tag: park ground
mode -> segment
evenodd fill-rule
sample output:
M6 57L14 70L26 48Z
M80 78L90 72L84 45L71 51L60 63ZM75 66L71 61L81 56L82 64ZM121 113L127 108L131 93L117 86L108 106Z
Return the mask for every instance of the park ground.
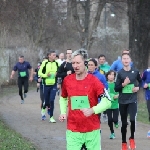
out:
M14 93L0 98L0 114L3 118L4 122L17 132L21 134L24 137L31 141L36 146L38 150L66 150L66 143L65 136L66 126L66 122L61 123L58 119L60 112L59 108L58 97L56 97L55 104L55 109L54 116L57 122L56 124L49 123L49 119L47 114L47 118L45 121L41 121L40 104L39 92L38 94L35 90L31 90L28 94L24 104L20 104L20 97L16 94ZM102 150L120 150L121 148L121 136L120 127L117 129L115 129L116 139L112 140L109 139L110 132L107 123L102 122L101 126L102 134ZM147 132L150 128L150 126L139 122L137 122L136 125L136 131L135 135L136 145L137 146L136 150L149 150L150 148L150 140L146 136ZM127 137L129 137L130 130L130 126L128 126L128 133Z

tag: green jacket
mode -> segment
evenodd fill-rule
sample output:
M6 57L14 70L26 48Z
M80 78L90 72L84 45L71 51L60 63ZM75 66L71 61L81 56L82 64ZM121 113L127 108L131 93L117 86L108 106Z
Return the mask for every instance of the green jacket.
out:
M110 70L110 66L107 64L101 64L99 67L100 72L101 74L105 74Z
M115 83L109 83L108 81L108 91L110 95L112 100L112 104L110 109L114 109L119 108L118 98L116 99L114 99L114 96L119 94L116 92L115 93L114 86L115 88Z
M58 62L55 61L51 62L48 60L44 60L46 61L43 61L38 72L38 74L41 78L42 76L43 82L43 84L48 85L54 85L56 82L56 76L59 66ZM51 74L50 75L48 78L47 74Z

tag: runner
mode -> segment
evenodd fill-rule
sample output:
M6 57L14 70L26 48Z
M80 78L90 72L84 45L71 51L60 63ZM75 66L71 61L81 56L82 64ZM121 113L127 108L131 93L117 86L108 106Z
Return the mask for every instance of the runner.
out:
M57 86L56 81L57 81L56 76L59 66L59 65L55 60L56 55L55 51L51 51L46 55L48 56L48 60L43 61L38 72L39 76L42 77L44 88L44 98L45 102L42 109L42 121L45 115L45 108L48 107L48 114L50 115L50 119L49 122L56 123L56 122L53 116L54 108L54 102L57 90Z
M145 70L142 77L143 83L144 86L143 86L145 90L145 97L147 105L148 112L149 118L148 118L150 122L150 66L149 68ZM150 137L150 131L148 131L147 136L149 139Z
M11 74L10 78L13 79L14 77L15 72L18 71L18 82L19 94L21 98L21 104L25 103L24 102L24 98L28 97L27 96L28 88L29 84L28 86L28 80L32 81L33 79L33 69L29 62L28 62L24 60L24 56L19 56L19 62L17 62L12 71ZM22 90L22 86L24 86L24 95L22 91ZM28 70L30 70L30 76L29 78L29 74Z
M110 70L113 70L117 73L119 72L117 71L119 71L123 68L123 64L120 56L118 56L118 59L112 63L111 68L110 66ZM124 53L127 54L125 53L130 54L130 50L126 49L125 48L122 52L123 55ZM132 63L131 61L130 66L133 67L133 62ZM129 122L127 122L127 125L129 125ZM117 78L117 74L116 75ZM115 78L115 80L116 80L116 79ZM127 111L127 113L128 113L128 112ZM136 117L137 117L137 116L136 115Z
M99 63L99 67L98 68L101 74L107 75L106 74L110 69L110 67L106 61L106 59L105 55L101 54L98 58ZM103 121L106 122L107 122L107 115L106 111L104 111L102 117L103 117Z
M133 150L136 148L134 137L135 129L135 119L137 111L137 93L139 89L139 85L140 85L142 80L141 79L139 71L137 69L133 68L130 66L131 60L131 58L129 54L125 54L125 52L122 56L123 69L121 69L118 73L117 79L115 85L115 91L118 92L119 92L119 109L121 117L122 125L121 129L122 137L122 150L127 150L126 134L127 132L127 115L129 112L130 117L131 127L131 135L129 139L129 148ZM139 84L138 86L137 82L138 80ZM127 112L128 110L128 113Z
M103 83L104 87L108 90L108 84L106 80L106 77L98 71L97 66L98 68L98 64L96 60L94 59L90 59L88 62L88 73L93 74L95 76Z
M65 77L71 74L75 73L73 68L72 65L71 58L72 60L71 54L72 56L72 50L71 49L67 49L66 56L67 60L66 58L66 61L63 62L59 68L58 71L57 75L58 79L58 85L57 86L59 90L58 92L60 92L61 86ZM83 150L87 150L84 144L81 149L81 150L85 149Z
M37 81L37 84L39 84L40 95L41 103L41 113L42 115L42 110L44 102L44 89L42 81L42 79L39 75L38 72L42 63L41 62L38 66L38 68L36 70L37 74L36 72L35 80ZM46 119L46 115L43 115L42 118L42 120L45 120ZM46 113L46 110L45 111Z
M35 69L34 74L34 79L37 83L37 93L39 90L40 86L40 82L38 82L38 71L40 67L41 63L42 62L38 62L37 68Z
M60 65L65 61L64 57L64 53L60 53L59 55L59 59L57 59L57 61Z
M66 76L71 74L75 72L74 71L72 65L71 59L72 51L71 49L67 49L66 54L66 59L67 57L66 61L63 62L60 66L58 70L57 77L60 78L61 78L61 82L63 82L63 81ZM61 84L60 82L59 85Z
M144 86L143 86L145 90L145 97L147 104L148 114L149 112L149 118L148 118L150 122L150 67L144 71L142 78Z
M99 79L99 81L103 83L104 87L108 90L108 83L107 83L105 75L101 74L98 70L97 67L98 69L98 62L94 59L89 59L88 64L88 73L91 74L92 74ZM98 103L100 103L100 98L98 98ZM101 117L101 114L99 114L99 117ZM100 131L101 133L101 130Z
M67 150L80 150L83 144L85 143L87 149L90 150L100 150L100 122L99 118L96 114L100 113L105 110L111 106L111 101L106 98L110 96L108 94L107 97L104 93L104 87L102 83L95 77L92 75L87 73L86 68L84 62L87 58L87 52L84 50L76 50L72 55L72 64L76 74L72 74L66 77L63 82L62 90L62 94L60 100L60 106L61 114L59 118L61 122L65 120L66 119L67 105L67 97L68 99L68 111L67 130L66 134L67 144ZM101 97L101 103L98 104L98 100L97 102L98 97Z
M109 109L107 109L108 122L108 126L109 126L111 132L110 137L110 139L114 139L115 137L115 135L113 127L113 122L116 128L120 127L119 126L118 119L119 111L118 96L119 96L118 93L115 92L114 87L115 89L115 84L114 82L116 74L115 71L110 71L106 74L107 82L108 80L108 85L109 89L108 90L111 97L112 103L111 108Z
M99 64L99 68L98 68L101 74L106 74L110 69L110 67L106 61L106 59L105 55L101 54L98 58Z
M121 57L118 57L118 59L112 63L111 68L110 66L110 70L114 70L116 72L120 71L123 67L123 63L122 62ZM128 55L130 52L131 51L126 49L122 51L122 54L126 53L125 54L127 53ZM131 61L130 65L133 66L133 64Z
M150 138L150 129L147 133L147 138Z

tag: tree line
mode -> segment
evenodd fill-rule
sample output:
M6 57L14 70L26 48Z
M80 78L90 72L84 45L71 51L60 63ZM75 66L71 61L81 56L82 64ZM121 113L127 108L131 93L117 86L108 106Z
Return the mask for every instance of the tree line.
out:
M48 48L53 48L58 47L58 44L62 49L62 51L68 48L72 47L76 49L81 47L87 49L91 55L95 56L99 53L103 53L108 54L108 56L115 54L117 58L124 45L124 48L129 48L131 51L132 58L135 64L135 66L142 70L148 67L148 63L150 56L149 44L150 32L149 33L150 23L150 1L146 0L67 0L53 0L12 0L10 1L6 0L2 0L0 3L0 46L1 50L8 47L12 47L21 46L28 47L29 51L36 52L39 47L43 47L42 48L45 53ZM117 14L116 19L121 20L127 15L129 28L129 33L123 33L123 39L121 39L122 35L118 34L122 31L115 32L115 28L119 28L120 23L115 24L112 19L108 16L109 11ZM105 28L109 23L111 28ZM108 46L114 42L116 43L112 46ZM113 42L109 37L114 37ZM115 44L117 43L117 47Z

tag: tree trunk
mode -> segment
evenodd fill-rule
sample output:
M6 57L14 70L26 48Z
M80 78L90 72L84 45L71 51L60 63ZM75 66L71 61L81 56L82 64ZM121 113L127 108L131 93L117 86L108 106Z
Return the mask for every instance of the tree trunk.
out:
M88 1L85 1L85 5L84 9L85 11L85 15L84 28L82 34L82 40L81 47L85 49L89 48L87 47L88 45L89 39L88 41L89 31L90 16L90 0L86 0Z
M135 67L136 67L141 71L142 71L148 67L148 60L150 52L150 8L150 1L148 0L143 0L145 1L139 0L128 0L128 6L129 24L129 48L131 51L132 60L133 60Z
M92 35L93 35L93 31L96 31L97 28L100 20L101 13L106 3L106 0L96 0L95 3L94 5L93 3L93 8L95 9L95 13L93 16L91 12L92 17L91 15L90 19L89 32L88 42L87 49L90 50L92 46L95 39ZM92 7L91 10L92 12Z

